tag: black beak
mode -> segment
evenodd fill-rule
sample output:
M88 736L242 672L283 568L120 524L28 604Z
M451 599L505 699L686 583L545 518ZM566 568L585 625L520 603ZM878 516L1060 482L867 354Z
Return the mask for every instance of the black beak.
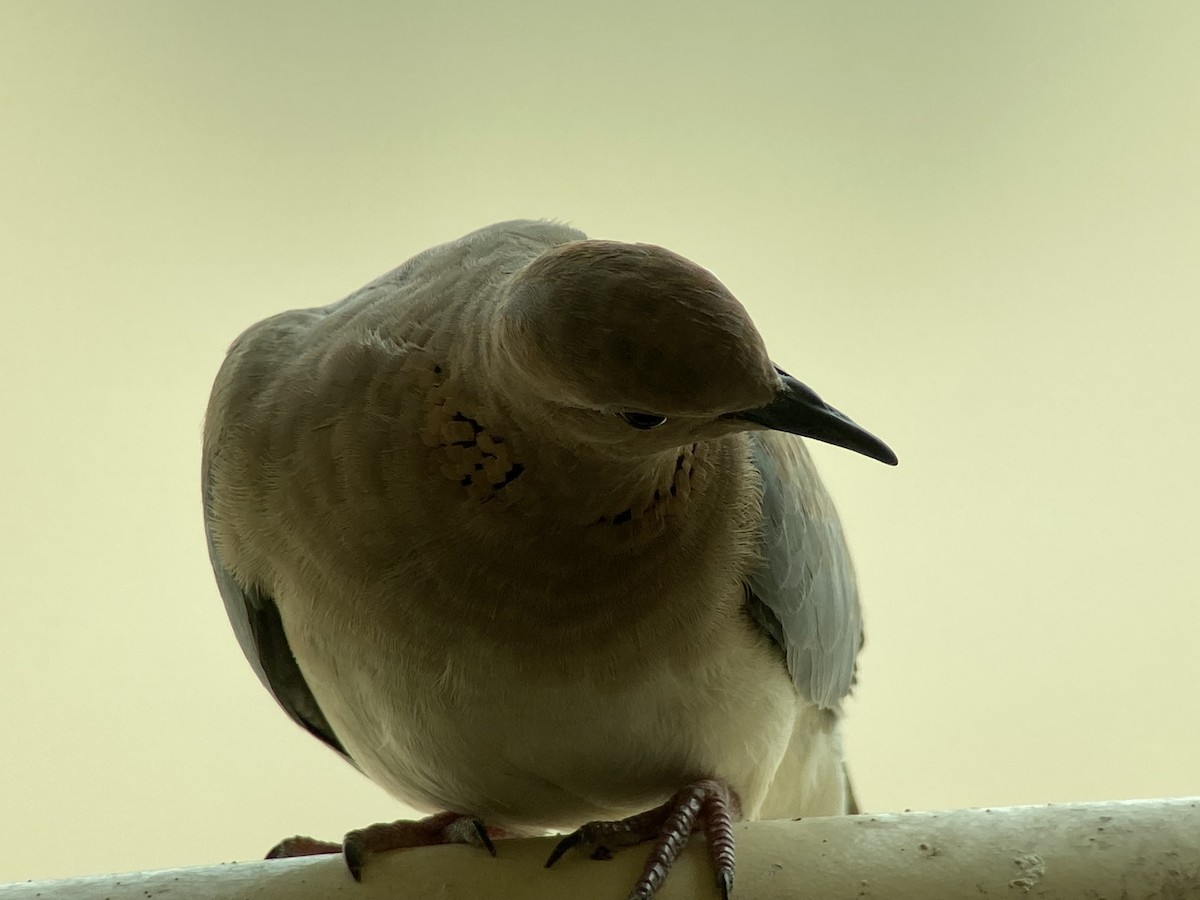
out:
M898 460L894 452L880 440L859 426L841 412L826 404L813 390L781 370L777 369L782 381L782 386L770 404L753 410L727 414L728 418L744 420L775 430L799 435L851 450L889 465L896 465Z

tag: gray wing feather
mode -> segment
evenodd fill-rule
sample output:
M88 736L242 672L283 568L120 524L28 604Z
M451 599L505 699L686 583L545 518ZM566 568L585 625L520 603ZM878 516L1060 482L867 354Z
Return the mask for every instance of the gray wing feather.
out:
M853 568L837 513L800 438L772 432L750 433L751 459L763 482L761 564L747 579L749 611L764 630L782 647L793 682L808 699L824 708L835 708L853 686L856 656L862 643L862 620Z
M217 584L233 629L244 654L263 684L283 709L294 721L353 763L322 712L291 651L276 604L270 596L255 587L244 588L223 565L215 546L211 529L211 487L207 462L202 475L205 528L209 555Z

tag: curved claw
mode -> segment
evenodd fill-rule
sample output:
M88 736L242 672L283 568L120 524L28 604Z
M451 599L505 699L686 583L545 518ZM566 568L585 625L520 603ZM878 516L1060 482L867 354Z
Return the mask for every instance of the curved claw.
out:
M341 849L343 858L351 875L356 882L362 882L362 870L368 852L363 839L363 834L361 830L348 833L344 838Z
M564 837L556 846L545 863L545 868L551 868L566 852L584 842L584 830L580 828Z
M488 833L487 828L481 820L477 819L471 819L470 823L474 831L478 843L494 858L497 854L495 846L491 838Z
M729 900L732 889L733 877L733 872L732 868L726 869L723 868L717 872L717 886L722 900Z

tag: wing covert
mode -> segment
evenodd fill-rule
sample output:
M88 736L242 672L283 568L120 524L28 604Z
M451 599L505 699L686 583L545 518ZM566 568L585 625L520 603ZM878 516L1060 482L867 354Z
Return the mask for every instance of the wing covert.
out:
M291 651L276 604L270 596L255 587L245 589L224 566L215 547L211 523L210 475L206 464L202 479L206 539L213 572L231 624L244 654L263 684L287 714L298 724L353 763L322 712Z
M854 571L837 513L800 438L775 432L750 433L751 459L761 477L763 490L761 564L747 579L748 609L757 622L782 647L793 682L808 699L824 708L835 708L853 685L856 658L862 643L862 622Z

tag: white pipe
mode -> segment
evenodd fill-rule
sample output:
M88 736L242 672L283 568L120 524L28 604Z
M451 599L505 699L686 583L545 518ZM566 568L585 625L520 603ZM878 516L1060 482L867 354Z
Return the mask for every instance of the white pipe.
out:
M1194 798L895 814L744 823L737 827L737 870L733 900L836 900L865 897L923 900L960 900L965 897L1053 898L1200 898L1200 797ZM355 900L519 898L526 900L624 900L641 869L645 847L620 849L612 861L595 862L582 853L569 854L551 871L542 867L555 839L499 841L497 859L471 846L447 846L394 852L370 860L361 885L352 880L338 857L242 862L205 867L0 885L0 900L306 900ZM704 900L717 897L701 838L697 838L680 858L659 895L659 900Z

